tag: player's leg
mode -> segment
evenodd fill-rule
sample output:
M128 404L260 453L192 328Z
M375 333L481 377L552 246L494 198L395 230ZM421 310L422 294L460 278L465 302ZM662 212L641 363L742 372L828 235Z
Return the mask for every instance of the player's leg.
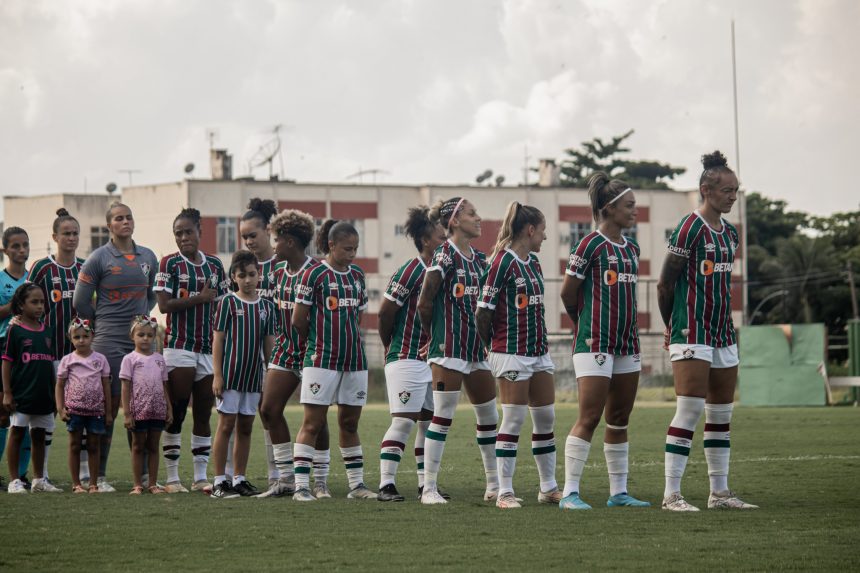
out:
M112 443L113 432L121 403L121 383L119 379L119 374L122 360L125 354L124 349L118 347L114 349L107 348L103 349L99 348L94 345L93 349L105 355L109 364L111 375L111 401L110 405L113 423L105 426L105 432L101 437L99 467L97 478L97 485L100 493L111 493L117 490L106 480L106 471ZM96 476L90 476L91 480ZM127 436L132 435L127 432Z
M207 374L201 377L199 371L194 375L200 377L193 381L192 392L192 412L193 424L191 442L193 465L193 490L205 490L210 487L207 474L207 468L211 452L212 442L210 422L211 415L215 400L212 388L213 374Z
M293 499L297 501L314 501L317 499L312 494L310 488L310 475L314 457L316 438L325 422L329 408L327 404L304 403L304 415L301 427L296 438L294 448L294 465L296 488ZM304 379L302 383L303 403L305 399ZM306 374L303 378L307 378Z
M604 452L610 483L610 497L607 502L607 506L612 507L630 506L635 507L648 507L650 503L636 499L628 493L627 481L629 470L629 452L628 429L630 415L634 406L638 386L639 372L638 368L632 371L624 372L628 368L619 368L622 362L629 362L632 357L616 356L615 373L609 384L609 393L604 414L606 425L604 436Z
M277 497L293 494L295 489L295 477L293 465L293 447L289 428L283 411L290 397L299 385L300 381L296 372L282 369L270 363L266 376L265 391L262 397L260 409L260 415L269 429L272 446L274 462L278 471L278 481L259 497Z
M186 417L194 385L196 366L189 364L186 356L180 351L170 351L173 349L165 349L165 360L168 370L168 379L169 399L171 400L173 417L171 424L166 427L162 437L162 446L166 475L166 482L165 487L168 492L179 492L188 491L182 486L179 471L183 424Z
M257 408L253 398L259 401L259 393L242 393L240 407L234 432L234 438L235 442L233 459L234 465L233 488L241 495L246 497L259 495L259 491L246 480L247 463L251 444L252 430Z
M386 384L391 422L383 438L380 449L380 478L378 500L383 501L404 501L405 499L398 491L395 484L397 470L403 455L410 434L417 421L419 413L424 402L428 384L427 379L420 379L421 374L430 374L429 370L423 362L412 360L403 360L385 364Z
M447 502L438 494L437 487L438 474L447 437L459 399L463 377L463 373L437 364L431 364L431 371L434 389L433 393L434 409L431 422L426 432L424 469L425 473L424 488L421 501L426 504L434 504Z
M502 410L502 416L495 444L495 450L497 473L499 486L496 501L497 508L510 509L522 507L515 497L512 481L515 472L519 438L528 408L530 380L527 373L519 373L515 371L511 371L510 377L497 377ZM524 374L522 380L516 375Z
M221 399L217 401L216 409L218 413L218 420L212 452L214 471L214 483L211 494L214 499L228 499L238 497L238 493L233 489L232 482L226 475L227 451L229 447L230 437L234 432L239 409L239 392L232 390L225 390L222 395Z
M476 439L481 455L485 473L486 483L484 497L485 501L496 501L499 485L496 463L496 441L499 416L496 400L496 382L490 371L489 366L483 363L487 368L473 368L464 378L464 387L473 406L476 418Z
M558 503L562 509L588 509L592 508L580 498L580 484L584 468L589 455L593 434L601 419L609 391L610 378L604 370L611 362L611 357L603 357L608 361L599 365L599 368L590 370L576 366L578 391L578 415L575 423L566 439L565 450L565 483L562 500ZM611 364L607 371L611 372Z
M555 414L555 383L552 371L545 370L534 373L529 384L529 406L533 429L531 442L533 454L538 471L540 483L538 502L556 504L560 502L563 496L558 487L555 472L556 468L557 452L554 434Z
M317 435L313 457L313 469L312 469L314 481L312 491L313 495L318 499L331 498L331 493L327 484L327 480L330 470L331 457L330 446L330 433L326 417Z

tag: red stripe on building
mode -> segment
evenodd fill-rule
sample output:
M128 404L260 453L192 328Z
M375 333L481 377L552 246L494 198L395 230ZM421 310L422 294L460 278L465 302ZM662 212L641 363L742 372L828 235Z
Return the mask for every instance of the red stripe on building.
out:
M559 205L558 212L559 220L569 222L591 223L593 216L591 206L571 205Z
M650 259L639 259L638 272L639 276L650 276Z
M483 252L488 256L492 251L498 237L498 233L501 227L502 223L501 221L489 220L484 219L481 223L481 236L473 241L472 245L474 248Z
M378 328L378 314L366 312L362 314L361 323L361 328L369 329L373 330Z
M743 286L741 277L737 277L737 280L732 280L731 291L731 310L736 311L743 311Z
M378 215L377 202L339 202L333 201L331 204L331 217L335 219L377 219Z
M278 201L278 210L293 209L305 212L313 216L313 217L322 219L327 216L326 209L326 201L306 201L287 200L283 201Z
M650 330L651 326L651 316L650 312L638 312L637 321L638 328L642 330Z
M214 254L217 252L216 234L217 218L213 217L201 217L200 224L201 233L200 236L199 249L205 253Z
M375 257L356 257L352 262L359 267L367 274L379 273L379 259Z
M637 211L636 220L637 223L648 223L650 220L650 208L647 206L640 206L635 210Z

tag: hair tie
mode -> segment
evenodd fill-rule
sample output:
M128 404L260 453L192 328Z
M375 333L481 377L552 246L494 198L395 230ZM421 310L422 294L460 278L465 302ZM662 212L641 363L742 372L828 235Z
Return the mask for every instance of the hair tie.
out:
M157 322L156 318L143 314L145 315L138 315L134 317L135 326L140 325L148 325L154 328L157 328Z
M457 203L456 204L449 218L448 224L447 226L450 231L450 229L452 220L456 215L461 205L465 199L465 197L461 197Z
M82 319L76 316L71 320L71 326L75 329L79 328L83 329L87 332L91 332L93 330L88 319Z
M633 190L629 187L628 187L607 203L604 207L608 206L614 203L620 199L624 195Z

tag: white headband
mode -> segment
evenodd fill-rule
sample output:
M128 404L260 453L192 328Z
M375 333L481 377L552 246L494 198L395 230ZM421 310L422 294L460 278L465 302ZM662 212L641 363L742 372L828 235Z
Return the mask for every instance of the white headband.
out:
M450 226L453 219L456 215L458 210L465 199L465 197L461 197L457 203L456 204L449 219L448 225L448 229L450 230Z
M610 205L616 202L617 201L627 193L632 191L632 189L628 187L614 198L612 200L608 202L606 206Z

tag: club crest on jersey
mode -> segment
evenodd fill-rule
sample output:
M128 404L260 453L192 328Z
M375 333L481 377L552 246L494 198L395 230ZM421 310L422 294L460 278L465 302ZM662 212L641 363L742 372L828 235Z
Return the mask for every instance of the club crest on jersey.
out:
M150 271L151 267L148 263L140 263L140 267L144 275L148 275Z
M693 359L695 356L695 351L691 348L684 348L682 353L683 359L688 360Z
M315 382L314 382L309 385L310 392L315 395L320 391L321 387L319 383Z
M270 271L267 275L268 280L269 282L273 282L275 280L275 276L274 272Z
M261 321L265 321L267 319L268 313L266 309L265 308L261 308L259 313Z
M595 354L594 357L595 361L598 365L599 366L603 366L605 363L607 358L605 354L599 353L601 354Z
M511 371L503 372L502 377L512 382L513 382L517 380L519 376L519 372L513 370Z
M398 394L401 403L405 404L409 401L411 397L411 393L406 391L403 391Z

